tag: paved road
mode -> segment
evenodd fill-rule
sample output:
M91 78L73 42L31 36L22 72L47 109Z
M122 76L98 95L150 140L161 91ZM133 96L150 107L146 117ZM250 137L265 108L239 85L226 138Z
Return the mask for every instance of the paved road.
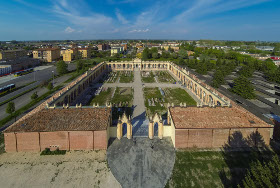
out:
M13 79L12 80L10 79L6 80L8 79L5 77L1 77L0 80L0 87L2 87L11 84L16 84L16 87L19 87L27 84L33 81L34 81L34 74L35 76L35 80L40 82L52 78L53 74L52 71L54 71L54 74L57 74L55 65L42 70L42 66L41 68L39 67L34 70L38 70L32 73L18 77L13 77L13 75L12 75L9 77ZM68 68L69 71L77 69L75 64L70 64L69 63Z
M147 138L135 138L134 137L135 141L124 138L120 140L114 140L107 150L107 154L108 164L113 174L123 188L163 188L166 184L172 173L173 168L175 161L175 150L173 146L172 142L170 138L165 138L162 140L157 139L151 140Z
M47 92L48 90L48 89L38 87L40 88L36 88L36 89L29 92L24 95L17 98L12 101L16 104L15 105L16 110L17 110L26 105L30 102L31 102L31 95L35 92L37 92L38 96L40 96ZM54 85L55 87L67 80L71 76L61 76L63 77L56 78L54 81ZM5 113L7 105L8 104L5 104L0 106L0 120L4 118L10 114Z

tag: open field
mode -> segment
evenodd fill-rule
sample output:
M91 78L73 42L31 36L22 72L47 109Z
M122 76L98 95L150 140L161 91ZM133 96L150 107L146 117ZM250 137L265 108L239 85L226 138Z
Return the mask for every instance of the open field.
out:
M196 105L196 102L184 89L180 88L166 88L162 90L165 92L165 93L167 101L168 102L171 104L172 103L174 103L174 105L180 105L180 103L186 103L188 105Z
M173 83L177 81L168 73L170 72L164 71L156 71L155 74L159 83Z
M203 151L195 150L177 151L175 164L173 170L172 176L166 186L167 187L177 188L192 187L207 187L212 188L221 187L235 187L241 183L251 163L257 160L267 160L271 158L274 153L270 150L263 152L258 151L254 150L240 151L230 151L226 149L222 151Z
M5 153L0 155L0 177L1 187L58 187L112 187L116 188L121 187L108 168L106 160L106 151L72 151L65 154L66 155L42 156L38 153Z
M154 79L155 76L152 71L142 71L141 74L141 78L143 83L154 83L155 81L155 77Z
M90 103L91 107L94 103L97 104L97 103L101 106L106 105L106 102L110 102L113 91L113 88L107 88L107 90L101 91L99 95L94 96Z
M132 106L133 98L133 89L129 87L117 87L115 91L114 95L111 101L113 103L117 104L124 103L128 102L128 107L131 107Z
M119 82L122 83L130 83L134 81L134 72L132 71L123 71L119 72Z
M174 105L180 105L180 103L186 103L186 105L196 105L196 101L183 89L179 88L166 88L162 89L163 94L161 94L160 90L161 89L157 87L155 88L144 88L145 105L147 109L147 113L148 115L152 115L156 113L163 115L167 112L167 104L170 103L170 104L174 103Z

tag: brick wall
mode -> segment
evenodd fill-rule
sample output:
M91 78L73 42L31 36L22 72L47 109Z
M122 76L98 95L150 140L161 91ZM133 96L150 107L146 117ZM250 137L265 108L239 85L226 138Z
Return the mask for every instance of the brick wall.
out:
M94 131L94 149L96 150L103 149L107 149L107 142L108 144L107 137L107 131L105 130L101 131Z
M189 132L188 147L208 148L210 148L212 147L212 138L213 140L212 133L212 129L197 129L199 130L194 129L190 129Z
M16 141L16 137L14 133L4 133L5 150L7 152L17 152Z
M214 129L213 132L213 138L212 147L214 147L215 148L224 146L227 142L228 144L229 136L229 129Z
M59 131L61 132L41 132L40 135L40 140L41 150L45 150L43 149L48 148L51 146L59 146L57 147L61 150L69 150L69 143L68 136L68 132L64 131Z
M271 128L245 128L241 129L175 129L175 148L179 149L180 148L190 148L194 147L201 148L215 148L222 147L230 141L231 147L237 147L250 146L263 146L263 144L269 145L270 141L270 134ZM260 134L251 134L258 132Z
M25 133L18 133L16 134L17 140L17 150L20 151L26 152L29 151L39 152L40 150L39 137L39 133L37 132L27 132Z
M94 149L96 150L103 149L107 149L107 142L108 144L107 135L107 130L102 131L69 131L47 132L34 132L12 133L4 133L5 144L5 148L6 152L25 152L32 151L37 152L42 151L46 148L56 149L55 145L61 150L90 150Z
M69 132L70 148L70 150L90 150L94 149L93 140L94 139L93 135L93 131L71 131L73 132Z

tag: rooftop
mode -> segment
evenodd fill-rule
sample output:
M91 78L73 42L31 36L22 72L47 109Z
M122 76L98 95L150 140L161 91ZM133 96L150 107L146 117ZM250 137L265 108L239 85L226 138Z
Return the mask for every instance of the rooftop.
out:
M109 118L111 113L111 108L71 108L69 109L45 109L38 112L34 114L22 121L17 122L12 126L6 129L5 132L36 132L69 131L89 131L106 130L110 120Z
M209 107L200 107L202 108L194 107L189 107L185 108L179 107L173 107L169 108L172 119L176 128L180 129L193 128L237 128L268 127L272 127L263 121L259 118L244 109L239 108L234 106L230 108L226 107L217 107L213 108Z
M58 48L40 48L38 49L33 50L35 51L48 51L61 50Z

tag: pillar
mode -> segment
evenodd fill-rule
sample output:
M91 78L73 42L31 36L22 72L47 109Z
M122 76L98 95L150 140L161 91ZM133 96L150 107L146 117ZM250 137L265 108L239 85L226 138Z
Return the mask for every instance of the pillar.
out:
M122 137L122 123L120 122L118 122L117 127L117 138L120 140Z
M170 115L167 115L167 123L169 126L170 122Z
M158 136L161 140L163 137L163 123L161 122L159 122L158 127Z
M150 122L149 125L149 138L152 139L153 139L153 122Z
M127 138L130 139L132 138L132 127L131 123L127 123Z

